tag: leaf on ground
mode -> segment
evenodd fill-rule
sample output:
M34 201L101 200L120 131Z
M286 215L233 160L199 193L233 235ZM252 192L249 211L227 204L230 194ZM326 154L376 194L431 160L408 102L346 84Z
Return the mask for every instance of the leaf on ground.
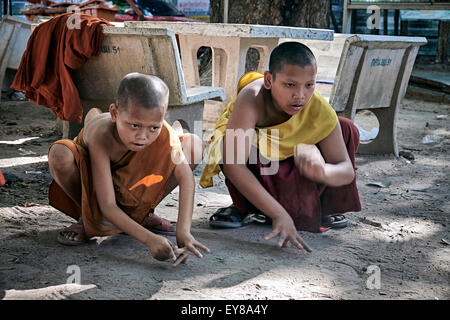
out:
M10 270L14 269L14 267L8 266L0 266L0 271L3 270Z
M375 181L367 183L368 186L374 186L382 188L387 188L391 185L391 181L387 179L386 179L382 181Z

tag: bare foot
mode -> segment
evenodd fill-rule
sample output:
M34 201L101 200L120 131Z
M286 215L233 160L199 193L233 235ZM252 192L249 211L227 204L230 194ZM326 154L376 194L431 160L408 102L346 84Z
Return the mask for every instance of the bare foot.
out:
M347 226L347 220L343 214L333 214L335 215L330 215L323 217L322 218L322 225L323 227L336 228L343 228Z
M88 240L87 239L82 221L77 223L73 224L70 226L59 231L57 239L59 243L66 245L79 245L84 243Z
M176 222L170 221L166 219L160 217L155 214L150 214L152 215L147 216L144 222L143 226L151 231L155 233L166 235L175 235L176 231Z

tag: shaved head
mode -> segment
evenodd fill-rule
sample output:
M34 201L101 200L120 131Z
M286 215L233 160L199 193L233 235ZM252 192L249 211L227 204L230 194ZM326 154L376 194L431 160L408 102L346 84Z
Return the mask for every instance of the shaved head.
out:
M316 60L312 52L306 45L296 42L284 42L276 47L271 53L269 63L269 71L273 76L275 78L277 72L282 70L286 64L295 65L304 68L310 65L316 66Z
M149 109L165 107L168 106L169 90L164 81L157 77L152 75L148 75L135 72L136 73L130 73L125 76L120 83L117 95L116 105L119 109L123 108L127 108L130 103L136 104L144 108Z

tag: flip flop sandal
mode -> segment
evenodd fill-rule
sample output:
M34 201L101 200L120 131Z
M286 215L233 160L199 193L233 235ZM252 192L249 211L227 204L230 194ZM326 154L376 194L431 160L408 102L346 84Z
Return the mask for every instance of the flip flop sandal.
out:
M69 246L76 246L87 243L88 238L86 238L84 229L82 224L76 223L70 226L59 231L57 238L57 241L61 244ZM62 233L73 232L79 235L83 233L83 236L81 240L72 240L68 239L66 235Z
M243 219L236 206L228 206L230 207L221 208L214 213L210 218L209 223L211 227L220 228L239 228L254 222L264 224L268 221L265 216L261 214L251 213L247 214Z
M343 214L336 214L332 215L329 215L322 218L322 227L333 228L331 229L338 228L342 228L347 227L348 223L348 221ZM330 217L333 217L335 221L331 222L328 221ZM342 218L339 220L337 220L337 218Z
M242 221L243 225L244 225L255 222L261 224L266 224L267 222L266 216L256 213L249 213L244 217Z
M211 227L220 228L241 228L244 224L242 223L243 219L241 215L235 206L230 206L228 207L220 208L209 218L209 223Z
M171 236L175 236L176 234L176 222L165 219L158 216L154 216L148 219L150 220L143 226L146 228L151 232L163 235Z
M13 101L25 101L26 99L26 98L23 92L17 91L15 91L9 95L9 99Z

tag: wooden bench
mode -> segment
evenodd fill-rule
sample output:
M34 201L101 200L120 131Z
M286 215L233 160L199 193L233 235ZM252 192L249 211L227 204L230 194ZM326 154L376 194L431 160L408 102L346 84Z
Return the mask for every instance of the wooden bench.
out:
M115 102L115 98L121 79L130 72L137 72L155 75L165 81L170 90L169 105L166 115L166 121L172 124L178 120L183 128L202 137L202 125L204 101L211 99L221 101L225 100L225 93L223 88L206 86L186 86L179 53L174 33L166 29L140 29L115 26L117 27L103 27L104 38L102 43L101 52L98 56L90 58L84 66L79 69L73 71L72 75L74 82L78 89L83 106L84 114L93 107L98 107L106 111L111 103ZM64 123L63 137L72 138L77 135L83 125L75 123Z
M375 114L379 123L379 134L369 143L360 145L357 153L392 153L398 156L398 150L396 134L396 121L399 106L405 94L414 63L419 47L427 43L426 39L422 37L406 37L336 34L333 45L317 41L301 41L311 48L318 61L318 83L317 90L327 96L331 105L338 114L353 120L357 110L369 110ZM328 83L328 90L323 88ZM340 55L339 61L335 58ZM329 51L323 49L333 49Z
M12 82L14 76L20 64L21 58L26 48L28 39L31 34L31 23L25 20L5 15L0 22L0 89L8 89Z

